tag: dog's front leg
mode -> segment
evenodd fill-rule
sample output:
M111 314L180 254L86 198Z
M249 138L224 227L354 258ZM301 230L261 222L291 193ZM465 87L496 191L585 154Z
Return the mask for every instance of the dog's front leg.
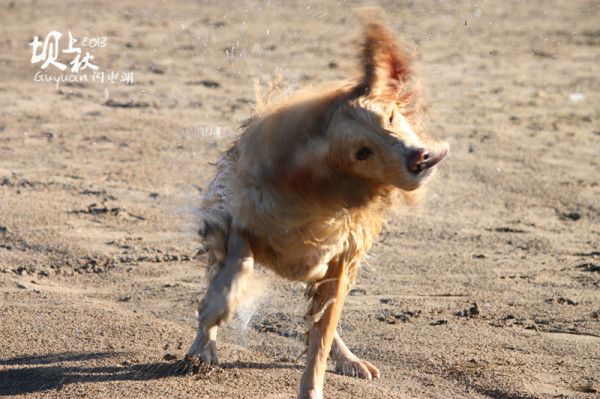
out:
M323 399L323 387L327 361L349 284L345 261L337 257L328 264L328 271L322 280L314 284L309 312L307 318L313 323L308 335L307 366L303 374L298 397L302 399Z
M254 269L254 260L249 241L245 233L232 227L228 239L227 252L224 264L210 283L206 294L199 309L199 324L208 329L216 325L220 326L230 321L237 306L246 293L249 279Z
M209 284L208 290L199 307L197 335L186 356L187 365L192 367L192 372L200 366L209 366L218 364L218 359L216 347L217 328L229 321L232 317L238 304L246 293L249 278L252 274L254 266L254 261L248 237L241 231L232 228L228 238L227 253L223 263Z

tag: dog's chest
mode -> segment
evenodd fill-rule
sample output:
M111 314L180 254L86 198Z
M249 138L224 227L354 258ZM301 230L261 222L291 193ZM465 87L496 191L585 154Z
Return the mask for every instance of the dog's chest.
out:
M255 257L257 261L284 277L293 280L307 282L319 280L326 274L328 263L336 257L351 250L355 251L357 257L368 251L377 232L373 231L365 234L366 226L360 225L348 217L316 221L307 223L294 229L279 229L269 232L264 232L253 237Z

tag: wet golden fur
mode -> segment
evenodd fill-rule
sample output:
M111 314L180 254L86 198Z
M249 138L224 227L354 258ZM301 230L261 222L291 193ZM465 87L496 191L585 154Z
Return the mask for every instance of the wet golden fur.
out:
M306 247L316 247L331 243L349 247L350 243L338 243L346 238L356 250L356 258L368 251L381 226L386 210L398 202L402 195L414 204L417 193L403 191L387 184L380 184L346 174L344 170L333 167L321 154L324 139L323 123L330 118L331 109L353 94L350 86L307 95L266 110L252 119L240 137L220 162L216 179L211 185L205 198L203 211L210 233L207 240L224 249L232 214L236 214L236 222L255 237L252 241L256 260L274 269L281 275L303 281L278 268L278 252L294 253L293 245L297 244L301 252ZM268 244L257 238L266 235L273 237Z
M285 237L289 231L298 231L305 245L319 245L335 237L347 236L353 240L360 256L369 250L380 229L387 210L399 205L419 203L422 195L422 188L408 191L383 183L371 181L346 173L341 162L333 164L335 154L330 151L328 160L323 156L326 127L339 107L348 107L348 102L360 103L353 110L368 109L368 103L373 100L394 102L413 126L419 126L421 113L418 103L418 83L412 76L399 87L388 87L365 96L368 86L377 85L375 67L370 57L375 45L385 39L387 51L397 51L402 57L401 62L408 67L412 63L409 54L399 49L387 31L374 22L364 43L363 58L364 77L357 82L299 93L284 101L262 107L258 113L245 122L242 133L218 165L218 172L205 197L202 210L210 234L206 239L218 248L224 248L232 213L236 214L236 222L260 236L264 226L268 226L267 234L278 235L272 230L276 225ZM260 241L254 240L257 261L277 269L277 259ZM367 124L378 124L377 116L369 111L358 114Z
M412 57L372 14L366 17L366 29L361 56L363 70L360 79L331 88L309 91L264 108L244 124L242 133L219 163L216 177L207 190L201 209L204 220L203 232L212 264L216 265L216 274L200 307L198 334L188 354L188 360L215 365L217 327L228 321L245 292L255 260L285 278L308 283L309 306L306 318L313 324L308 335L308 363L302 379L299 398L321 398L326 361L331 351L338 371L363 378L377 378L380 372L370 363L357 358L345 345L337 333L336 328L344 299L355 279L360 262L371 247L380 230L388 210L400 204L418 202L423 184L447 151L444 146L426 139L421 131L418 85L412 71Z

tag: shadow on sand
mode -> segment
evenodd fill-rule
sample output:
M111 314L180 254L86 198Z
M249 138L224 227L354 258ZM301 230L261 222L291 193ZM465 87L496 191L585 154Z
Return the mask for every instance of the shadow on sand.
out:
M99 360L115 358L119 357L120 353L110 352L70 353L68 352L35 356L23 356L7 359L0 359L0 396L7 395L16 395L58 389L65 385L76 383L115 381L145 381L170 377L184 377L180 370L181 361L163 361L140 364L99 366L87 365L85 363L95 363ZM299 368L300 366L292 364L266 364L250 362L235 362L222 364L221 369L244 368L266 369L271 368ZM77 365L63 365L64 362L77 362Z

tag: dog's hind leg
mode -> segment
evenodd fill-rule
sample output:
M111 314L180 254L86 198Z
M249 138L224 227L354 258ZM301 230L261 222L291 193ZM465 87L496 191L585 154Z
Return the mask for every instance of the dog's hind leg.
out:
M331 357L335 364L335 369L339 374L366 379L376 379L380 377L380 373L377 367L367 361L359 359L356 355L352 353L342 340L337 330L335 333L331 351Z
M210 283L206 294L199 307L198 318L199 325L197 335L186 356L187 364L192 366L192 371L198 371L200 366L209 366L218 364L218 359L216 347L216 340L218 327L223 325L231 319L238 304L242 299L247 290L247 285L254 268L254 261L247 235L240 231L232 228L227 241L227 251L224 262L220 266Z
M329 262L327 272L323 279L315 283L311 290L312 296L307 319L313 324L308 334L307 366L303 374L298 397L302 399L323 399L323 387L327 361L331 348L344 301L349 287L346 262L341 257Z

